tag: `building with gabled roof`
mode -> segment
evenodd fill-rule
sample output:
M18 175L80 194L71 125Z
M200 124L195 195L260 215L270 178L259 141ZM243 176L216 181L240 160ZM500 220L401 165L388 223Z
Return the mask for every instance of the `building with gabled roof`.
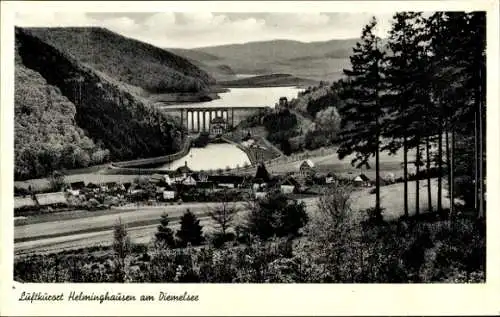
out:
M43 206L52 206L67 205L68 203L64 192L52 192L54 193L49 193L39 194L35 195L38 205Z
M301 176L307 176L314 175L315 173L315 164L309 159L302 161L299 166L299 172Z

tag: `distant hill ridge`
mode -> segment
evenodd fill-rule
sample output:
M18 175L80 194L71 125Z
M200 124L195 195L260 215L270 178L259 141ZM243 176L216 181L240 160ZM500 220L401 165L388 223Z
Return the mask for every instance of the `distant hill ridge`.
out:
M296 77L292 75L288 74L271 74L265 75L243 78L237 79L236 80L222 81L218 82L218 85L224 87L258 87L287 86L309 86L318 84L318 82L311 80Z
M261 75L275 73L281 73L290 74L296 77L318 81L334 81L341 77L342 70L349 65L349 57L358 39L335 39L326 41L310 42L303 42L292 40L280 40L263 41L202 47L191 49L181 49L169 48L168 50L211 67L219 65L227 65L236 73L254 74ZM210 67L205 67L206 71L211 71Z

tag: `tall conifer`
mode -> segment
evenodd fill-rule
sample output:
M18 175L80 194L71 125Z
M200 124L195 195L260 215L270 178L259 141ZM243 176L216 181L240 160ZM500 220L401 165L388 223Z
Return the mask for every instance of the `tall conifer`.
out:
M353 165L370 167L368 161L371 156L375 156L376 182L376 213L381 217L379 160L381 127L381 120L384 114L381 105L381 95L383 91L382 72L382 64L384 56L381 46L380 39L375 33L377 22L374 16L369 23L363 28L361 38L354 48L350 60L352 69L345 69L343 73L347 76L340 94L345 103L341 110L342 121L342 131L340 135L340 145L338 151L339 159L354 153L355 157L352 161Z

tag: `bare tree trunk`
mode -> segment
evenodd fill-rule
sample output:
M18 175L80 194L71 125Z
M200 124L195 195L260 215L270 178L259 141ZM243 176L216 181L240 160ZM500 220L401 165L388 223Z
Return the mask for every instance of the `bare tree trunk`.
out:
M449 130L449 124L447 123L445 130L445 145L447 177L448 189L449 193L448 194L450 201L450 209L449 213L450 217L451 217L453 213L451 205L452 205L451 201L452 197L452 174L451 176L452 170L452 166L450 150L449 133L448 128Z
M415 205L415 211L417 216L419 215L420 211L420 202L419 181L420 163L421 159L420 158L420 139L419 137L417 141L416 156L416 189L415 200L416 198Z
M485 200L484 193L484 166L483 145L484 135L483 131L484 129L483 124L484 126L483 117L483 108L481 90L481 83L478 87L478 96L477 101L478 100L479 111L478 116L479 140L479 151L478 155L479 160L478 165L479 163L479 207L478 218L485 218L484 204ZM479 76L482 84L481 68L479 71Z
M431 212L433 211L432 202L431 180L430 173L431 166L430 149L430 143L429 136L426 136L426 159L427 179L427 189L428 207L428 211Z
M441 127L438 134L438 157L437 155L438 163L438 190L437 205L438 203L437 209L439 214L442 214L442 185L443 163L442 157L443 153L442 148L442 141L443 135Z
M449 132L447 128L445 131L445 143L446 159L447 175L447 179L448 185L450 188L451 184L451 168L450 151Z
M403 143L404 159L404 213L405 217L409 217L408 208L408 167L407 150L408 152L407 143L407 138L405 134Z
M474 172L473 170L474 176L474 193L475 197L474 202L474 208L478 214L479 215L478 209L479 205L478 201L479 195L478 196L479 186L479 163L478 165L479 158L478 153L479 155L478 142L478 116L477 109L474 113Z
M377 130L377 145L375 158L376 162L375 166L376 168L376 179L375 183L376 189L376 209L377 215L381 215L380 193L380 174L379 153L379 133ZM377 126L378 124L378 118L377 120Z
M454 213L454 162L455 140L455 133L454 129L452 129L451 134L451 148L449 162L450 162L449 169L450 169L449 174L449 186L450 206L450 220Z

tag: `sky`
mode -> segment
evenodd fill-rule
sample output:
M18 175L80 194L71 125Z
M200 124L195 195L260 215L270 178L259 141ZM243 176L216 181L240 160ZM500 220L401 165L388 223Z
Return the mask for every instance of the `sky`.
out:
M359 38L363 26L367 24L371 17L375 15L379 22L378 35L386 38L393 13L386 13L310 12L303 13L293 12L288 13L284 12L265 13L253 12L240 13L236 12L192 12L135 12L131 13L123 12L116 13L106 12L93 13L87 12L41 12L17 13L15 21L16 26L35 27L96 26L104 27L125 36L137 39L160 47L177 48L190 48L279 39L286 39L307 42L351 38Z

